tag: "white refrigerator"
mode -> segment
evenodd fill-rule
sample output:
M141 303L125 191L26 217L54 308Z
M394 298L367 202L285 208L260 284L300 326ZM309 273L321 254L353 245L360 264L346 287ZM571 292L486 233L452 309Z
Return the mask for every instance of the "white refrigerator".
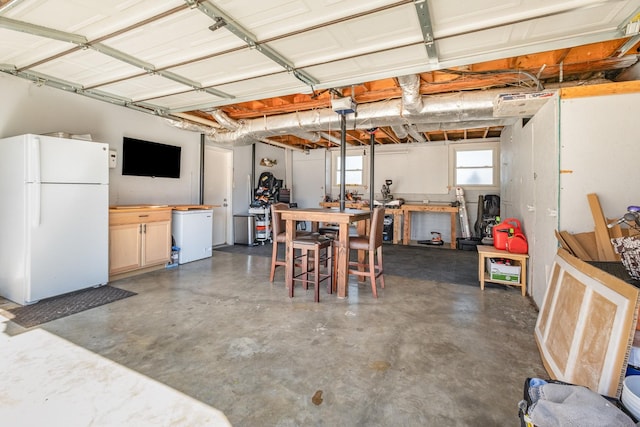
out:
M108 283L108 170L109 144L28 134L0 140L0 195L2 202L0 213L0 296L20 304L30 304L46 298Z

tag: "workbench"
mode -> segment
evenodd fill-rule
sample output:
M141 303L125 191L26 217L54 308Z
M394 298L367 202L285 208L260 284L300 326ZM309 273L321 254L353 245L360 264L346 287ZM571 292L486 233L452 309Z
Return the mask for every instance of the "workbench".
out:
M417 212L442 213L446 213L450 214L451 232L451 241L449 245L451 249L456 249L457 225L457 218L459 211L458 206L425 204L403 204L400 209L403 211L404 217L403 244L408 245L411 240L411 227L412 213Z

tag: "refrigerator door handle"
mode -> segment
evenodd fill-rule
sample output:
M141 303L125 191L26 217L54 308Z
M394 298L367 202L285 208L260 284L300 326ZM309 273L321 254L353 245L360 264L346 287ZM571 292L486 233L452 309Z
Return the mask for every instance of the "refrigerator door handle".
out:
M32 225L34 228L40 226L41 222L41 162L40 156L41 152L40 139L36 137L31 139L30 156L29 154L30 164L29 178L33 184L33 198Z
M33 188L33 199L32 227L35 228L39 227L41 223L41 182L37 182L32 184Z

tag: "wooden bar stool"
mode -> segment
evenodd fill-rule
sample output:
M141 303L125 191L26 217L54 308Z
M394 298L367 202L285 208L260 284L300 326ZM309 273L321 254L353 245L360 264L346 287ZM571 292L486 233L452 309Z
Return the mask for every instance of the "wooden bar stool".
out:
M372 294L377 299L377 294L376 279L379 278L381 286L384 289L384 280L382 258L383 234L383 225L385 208L374 208L372 216L369 235L351 237L349 243L349 250L368 251L368 261L349 262L349 267L348 274L363 277L367 277L371 280Z
M294 297L294 289L296 281L303 283L305 289L308 289L308 284L313 282L315 295L314 298L315 302L319 302L319 291L321 282L327 280L327 292L332 294L333 270L333 240L323 235L314 234L307 236L295 238L292 244L295 253L296 249L300 250L300 254L294 257L294 270L293 279L294 285L289 288L289 297ZM326 273L321 273L321 264L326 266ZM296 274L295 269L299 264L302 270ZM310 270L310 260L312 265ZM309 279L310 275L314 279Z
M285 203L276 203L271 205L272 239L272 252L270 274L270 282L274 281L276 267L281 266L286 266L286 259L278 259L278 244L284 244L286 241L285 225L280 214L275 210L284 209L288 209L289 205ZM295 235L302 236L310 235L310 232L298 231Z

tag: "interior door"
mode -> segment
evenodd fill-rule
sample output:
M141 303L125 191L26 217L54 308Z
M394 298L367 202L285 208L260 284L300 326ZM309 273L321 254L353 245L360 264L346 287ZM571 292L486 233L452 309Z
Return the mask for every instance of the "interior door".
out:
M227 244L233 244L231 226L232 226L231 215L231 193L233 154L232 150L206 145L204 152L204 204L213 205L213 228L212 245L217 246Z
M300 208L315 208L319 207L319 203L324 200L325 190L325 150L312 150L309 154L298 152L293 152L293 159L291 193L291 201L297 203ZM305 229L309 230L311 225L307 221L304 225Z

